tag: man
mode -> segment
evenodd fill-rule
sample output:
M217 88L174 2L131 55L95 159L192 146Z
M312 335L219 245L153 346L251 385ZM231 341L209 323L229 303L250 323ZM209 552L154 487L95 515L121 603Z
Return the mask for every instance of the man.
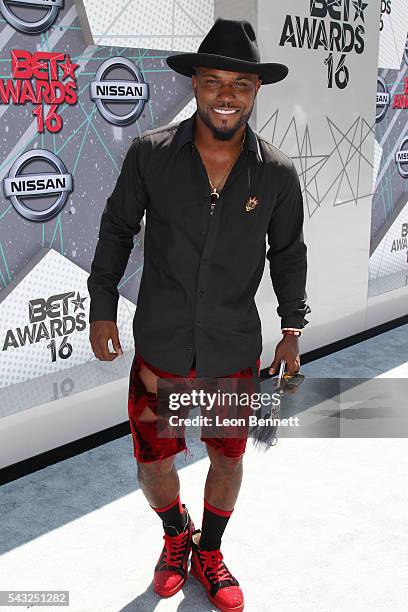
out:
M275 373L282 359L287 362L287 374L295 374L300 366L298 337L308 321L303 317L312 310L306 303L306 247L303 241L303 202L298 175L290 159L266 140L256 135L248 124L259 86L281 81L289 71L283 64L261 63L254 31L249 22L218 19L202 42L197 54L176 54L167 59L168 66L191 79L198 111L182 122L149 131L134 140L124 160L120 176L103 212L98 241L88 283L91 298L90 319L90 340L97 359L112 360L122 353L116 322L118 296L117 285L122 276L145 210L146 224L143 271L134 321L135 353L129 380L129 417L140 485L149 503L163 521L164 546L154 573L154 588L162 597L178 593L186 578L188 558L192 551L191 573L204 584L209 600L222 611L244 609L244 599L240 584L224 564L220 541L237 499L242 479L246 438L204 438L211 464L205 485L202 529L196 531L185 505L180 503L180 482L174 464L174 454L186 449L184 438L162 438L157 435L157 379L169 377L212 377L241 378L258 376L262 346L260 323L254 297L262 276L266 255L279 307L283 337L279 343L269 373ZM114 352L110 354L107 341L112 340ZM266 253L266 236L270 247Z

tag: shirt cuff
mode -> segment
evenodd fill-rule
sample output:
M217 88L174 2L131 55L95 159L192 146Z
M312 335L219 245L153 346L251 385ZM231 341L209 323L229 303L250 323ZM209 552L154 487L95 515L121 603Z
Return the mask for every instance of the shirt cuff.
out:
M284 316L282 317L281 318L281 329L290 328L300 329L303 330L305 326L304 322L305 320L300 318L296 316Z
M100 320L111 321L116 322L117 318L118 300L110 295L104 295L97 298L91 299L89 313L89 323Z

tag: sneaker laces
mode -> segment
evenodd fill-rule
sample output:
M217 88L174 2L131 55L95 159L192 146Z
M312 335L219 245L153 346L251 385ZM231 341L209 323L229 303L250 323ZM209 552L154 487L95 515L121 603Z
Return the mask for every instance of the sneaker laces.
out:
M210 577L214 580L218 582L225 580L233 580L233 577L226 566L223 562L223 555L219 549L213 550L208 551L200 549L199 552L202 557L204 561L203 573L208 569L208 573Z
M163 537L165 544L164 552L163 557L163 563L166 565L173 566L179 563L181 558L185 551L187 536L188 538L188 532L187 530L176 536L169 536L168 534L164 534Z

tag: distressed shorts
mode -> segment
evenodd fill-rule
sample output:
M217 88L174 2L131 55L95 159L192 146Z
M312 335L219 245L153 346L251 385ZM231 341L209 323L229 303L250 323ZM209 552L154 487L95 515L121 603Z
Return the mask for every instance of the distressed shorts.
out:
M128 414L133 443L134 455L137 462L146 463L164 459L184 451L186 460L189 450L186 445L184 432L182 437L161 437L157 435L157 421L143 422L139 418L146 406L150 407L153 413L157 414L157 397L155 393L148 391L138 374L142 364L151 370L156 376L164 378L197 378L195 363L186 377L161 370L144 360L136 350L131 368L129 380L128 407ZM201 435L200 440L221 452L225 457L238 458L245 453L247 437L242 435L238 438L233 437L211 438ZM223 377L224 378L245 378L254 376L252 366ZM259 357L255 364L258 370L256 376L260 376L260 361Z

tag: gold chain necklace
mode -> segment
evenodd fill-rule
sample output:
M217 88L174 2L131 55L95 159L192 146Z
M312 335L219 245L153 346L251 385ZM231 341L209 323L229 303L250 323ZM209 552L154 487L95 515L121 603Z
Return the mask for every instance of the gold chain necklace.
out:
M216 201L219 199L220 194L217 191L217 190L223 182L225 178L233 166L239 155L242 152L246 136L246 132L245 130L241 145L236 154L232 162L223 176L221 180L215 188L214 184L213 184L206 168L206 171L208 179L210 185L212 190L210 195L211 199L211 215L213 212Z

